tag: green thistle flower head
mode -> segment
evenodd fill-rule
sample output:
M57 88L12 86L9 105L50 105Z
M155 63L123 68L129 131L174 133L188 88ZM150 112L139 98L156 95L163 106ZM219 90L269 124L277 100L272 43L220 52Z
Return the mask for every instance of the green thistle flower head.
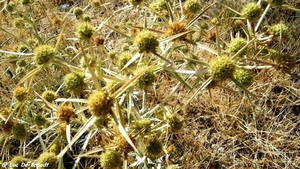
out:
M197 13L200 9L200 4L198 0L187 0L184 4L183 6L186 11L192 13Z
M252 76L250 72L247 70L242 68L238 68L234 71L233 78L236 80L241 84L246 87L250 86L251 85L253 80L252 81Z
M247 43L246 39L242 38L235 38L234 40L233 38L227 46L228 53L229 52L233 54L237 53L238 51L244 47ZM245 49L244 52L242 52L239 56L243 55L244 53L245 55Z
M44 154L43 152L37 160L37 163L40 164L46 164L46 163L49 165L45 166L47 165L39 167L39 169L57 169L57 164L58 160L56 154L51 152L44 152Z
M24 60L18 60L16 63L17 66L20 67L25 67L27 64L28 63Z
M71 92L78 93L82 92L86 85L84 81L85 75L83 73L77 72L74 72L67 74L64 78L65 85L67 89L71 91Z
M156 77L153 70L151 68L150 70L147 70L135 81L135 85L139 88L143 90L145 90L149 87L155 82L156 78ZM136 74L138 74L142 71L144 70L142 69L138 69L136 72Z
M151 122L149 118L142 118L137 120L136 121L134 127L133 127L136 132L138 132L143 129L147 129L143 132L148 133L146 132L150 131L150 127L148 126L152 123Z
M134 39L133 42L135 46L137 46L140 53L146 52L147 53L152 52L156 52L156 48L158 47L159 43L157 39L157 36L153 33L149 31L142 31L141 33L140 31Z
M38 126L47 126L48 124L48 122L47 117L46 119L43 115L39 114L35 116L34 119L34 123Z
M53 102L56 98L57 100L57 95L54 91L50 90L47 90L43 92L42 95L42 96L46 101L51 102Z
M271 26L270 26L268 30L269 34L273 35L276 38L280 38L280 36L284 38L288 36L288 29L286 25L282 24L276 24Z
M102 91L98 91L93 93L88 97L88 103L87 103L89 110L94 116L98 117L105 116L111 113L112 109L111 110L112 104L112 98L109 97L108 93Z
M167 6L165 2L165 0L158 0L154 1L151 3L149 7L150 7L152 13L153 12L155 14L162 16L166 15L167 13Z
M97 116L96 121L95 120L94 124L100 131L103 127L107 127L110 120L107 115L100 115L102 116Z
M170 126L170 128L172 132L176 132L180 130L183 126L184 122L184 120L182 116L176 113L174 114L173 114L167 117L167 122Z
M117 66L121 69L128 63L133 56L130 52L123 52L119 55L118 60ZM136 65L132 63L130 66L132 67Z
M17 123L13 128L13 134L14 138L18 139L19 140L25 140L27 137L27 131L26 127L24 123Z
M55 50L52 46L46 45L43 45L36 47L34 51L34 58L35 62L39 65L41 65L45 64L50 63L54 60L55 54Z
M15 89L13 93L13 95L17 100L17 101L21 102L26 101L27 97L28 99L29 94L28 90L26 88L22 87L19 87L15 88Z
M121 158L121 156L117 151L113 150L109 150L105 151L105 152L101 154L100 158L100 162L103 168L106 169L113 169L120 168L122 166L123 162Z
M83 13L83 12L82 8L78 7L76 7L73 9L73 13L76 18L76 19L80 19L82 17Z
M128 0L128 2L134 6L140 5L144 0Z
M225 56L218 56L212 60L210 64L210 69L212 78L216 81L223 81L229 78L231 78L235 69L235 65L233 61L229 58Z
M2 131L6 134L10 134L13 129L13 128L15 124L13 120L9 119L7 122L3 121L2 120L1 127Z
M163 149L163 147L161 141L156 138L154 138L150 140L149 141L146 148L148 155L153 157L158 156L162 153Z
M262 10L260 6L256 3L252 2L253 3L249 3L245 5L241 11L241 15L243 18L251 20L255 20L255 19L259 18L262 12Z
M96 31L95 27L93 27L90 23L86 22L82 22L84 23L80 23L77 27L76 30L76 34L79 39L82 40L89 40L95 32Z

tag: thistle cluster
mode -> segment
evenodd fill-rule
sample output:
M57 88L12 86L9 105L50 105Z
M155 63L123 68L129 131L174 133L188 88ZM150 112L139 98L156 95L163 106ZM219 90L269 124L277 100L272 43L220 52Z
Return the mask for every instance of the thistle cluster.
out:
M170 129L172 132L176 132L180 130L183 126L184 122L184 120L182 116L176 113L173 114L167 117L167 123L169 124L170 128Z
M247 70L242 68L238 68L234 71L233 78L238 82L244 86L247 87L251 85L252 83L253 82L251 73Z
M76 36L81 40L89 40L95 32L96 31L95 27L93 27L90 23L86 22L82 22L84 23L81 23L77 26L76 31Z
M285 25L280 23L281 24L276 24L269 27L268 29L268 33L278 39L278 38L283 37L283 38L288 36L288 29Z
M59 121L64 122L68 124L70 123L70 118L74 115L75 115L74 109L71 106L63 105L61 106L60 106L57 112L57 116L59 120Z
M42 95L42 99L43 97L46 101L51 102L53 102L56 98L57 100L57 95L54 91L50 90L47 90L43 92Z
M233 38L227 46L228 53L229 52L231 53L234 54L241 50L247 43L246 39L242 38L234 38L234 40ZM244 52L242 52L239 56L243 55L244 53L245 55L245 49Z
M167 37L182 33L187 31L187 28L185 24L181 22L176 21L174 22L168 26L166 31L165 34ZM186 35L187 34L183 35L178 38L175 39L184 40L186 36Z
M15 89L13 93L14 98L15 97L17 101L22 102L26 101L27 97L28 99L29 94L28 89L23 87L19 87L15 88Z
M148 141L148 143L146 147L147 153L149 156L154 157L158 156L162 153L163 149L163 145L162 145L161 141L156 138L152 138L152 139Z
M143 90L145 90L149 87L155 82L156 78L156 77L153 70L149 69L151 70L147 70L136 80L135 85L139 88ZM142 71L142 68L141 70L137 70L136 72L138 73Z

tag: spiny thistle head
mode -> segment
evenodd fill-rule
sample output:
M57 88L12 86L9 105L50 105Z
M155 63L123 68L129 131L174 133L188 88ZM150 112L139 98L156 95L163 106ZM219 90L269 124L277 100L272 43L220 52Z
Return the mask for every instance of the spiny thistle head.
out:
M121 70L128 62L133 56L130 52L123 52L119 55L117 65ZM135 66L133 63L130 65L131 67Z
M28 64L27 63L26 61L22 59L23 60L18 60L16 63L17 66L20 67L24 67Z
M100 158L100 162L103 168L106 169L114 169L121 168L123 162L121 158L121 156L117 151L113 150L109 150L105 151L105 152L101 154Z
M296 66L296 57L294 55L288 54L278 54L274 57L274 61L276 62L275 68L279 70L282 70L284 72L289 73L294 70L294 69Z
M165 2L165 0L155 0L157 1L153 1L149 6L150 8L153 13L158 15L163 16L167 14L167 6Z
M252 77L251 73L247 70L242 68L238 68L234 71L233 78L236 80L241 84L246 87L247 87L251 85L253 80Z
M82 22L84 23L80 23L77 27L76 30L76 34L79 39L82 40L89 40L95 32L96 31L95 27L93 27L90 23L86 22Z
M108 125L109 120L110 120L107 115L102 115L97 117L95 122L94 123L94 124L99 130L103 128L103 127L107 127Z
M150 126L151 122L149 118L143 118L136 120L136 121L133 128L136 132L138 132L143 129L144 130L146 130L143 132L148 133L146 132L150 131Z
M61 25L63 21L62 19L56 16L54 16L51 21L53 27L56 27L54 28L61 26Z
M153 157L159 156L162 153L163 149L163 145L162 145L161 141L156 138L151 138L153 139L149 140L147 146L146 145L147 154Z
M213 79L213 80L218 81L223 81L229 78L231 78L235 69L235 63L229 58L225 56L217 56L211 61L210 66L211 75Z
M170 126L170 128L172 132L176 132L180 130L183 126L184 122L184 120L182 116L176 113L173 114L167 117L167 122Z
M57 100L57 95L54 91L50 90L47 90L43 92L42 95L42 99L43 97L46 101L51 102L53 102L56 98Z
M257 3L252 2L247 4L246 4L241 11L241 16L246 19L253 20L254 20L260 17L261 13L262 13L262 9L261 8Z
M110 98L109 94L106 92L100 91L99 91L92 93L88 98L88 103L87 103L89 110L94 116L98 117L107 115L111 113L112 109L111 107L113 102L112 103L112 98Z
M193 13L197 13L200 9L200 4L198 0L187 0L183 5L184 9L188 12Z
M9 163L10 165L8 166L11 166L10 169L23 169L23 168L22 164L26 164L27 163L26 160L27 159L25 159L21 156L17 156L13 157Z
M41 154L37 160L37 163L40 164L46 164L46 163L49 165L45 166L47 165L39 167L39 169L57 169L57 164L58 160L56 154L51 152L45 152Z
M128 0L128 2L134 6L140 5L144 0Z
M35 62L39 65L41 65L49 63L53 61L55 56L55 50L52 46L48 45L42 45L37 47L36 47L34 51L34 58Z
M155 82L156 78L156 77L153 70L151 68L150 70L146 70L135 82L135 85L140 88L140 89L145 90L149 87ZM135 71L137 72L137 74L142 71L144 70L142 69Z
M159 43L157 39L157 36L153 33L149 31L145 30L146 31L142 31L137 34L134 39L133 42L136 47L138 47L139 53L143 53L144 52L148 53L151 52L156 52L156 48L158 47Z
M228 53L229 52L233 54L237 53L240 50L247 44L247 40L243 38L234 38L234 40L233 38L227 46ZM242 52L239 56L243 55L244 53L245 55L245 49L244 52Z
M34 119L34 123L38 126L47 126L48 124L48 122L47 117L46 119L43 115L39 114L35 116Z
M175 21L173 23L168 26L166 31L165 34L167 37L182 33L187 31L187 28L185 24L181 22ZM181 36L177 39L181 40L184 40L186 36L186 34Z
M124 43L122 46L122 51L129 51L130 47L131 46L127 43Z
M66 105L61 105L63 106L60 106L57 112L57 115L60 122L64 122L68 124L70 123L70 118L74 115L75 115L74 109L70 106Z
M78 93L82 92L86 85L84 81L85 75L83 73L79 72L74 72L67 74L64 78L65 85L67 89L71 91L71 92Z
M282 6L283 5L285 1L283 0L265 0L265 1L274 6Z
M13 132L12 132L15 139L21 140L25 140L27 137L27 131L26 127L24 123L17 123L13 128Z
M268 29L268 33L272 35L276 38L280 38L280 36L284 38L285 37L287 37L288 33L288 29L286 25L284 24L279 23L281 24L276 24L269 27Z
M86 14L82 16L82 20L85 22L91 22L92 19L91 19L90 15L86 15Z
M26 45L21 45L19 46L18 47L18 52L25 53L29 52L30 48Z
M29 96L29 92L28 92L27 88L22 87L19 87L15 88L15 89L13 93L14 98L15 97L17 101L21 102L25 101L28 97Z
M93 40L96 46L100 46L104 45L105 39L106 38L102 36L98 36L93 39Z
M76 19L80 19L82 17L83 13L83 11L81 7L76 7L73 9L73 13L76 18Z

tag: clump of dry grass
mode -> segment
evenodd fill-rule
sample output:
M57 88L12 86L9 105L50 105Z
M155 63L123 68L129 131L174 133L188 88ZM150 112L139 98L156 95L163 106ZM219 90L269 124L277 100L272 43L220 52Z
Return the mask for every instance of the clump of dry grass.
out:
M2 105L0 110L1 124L0 144L1 162L14 162L14 155L32 162L46 161L39 158L42 154L51 154L52 168L164 168L168 167L183 168L300 168L299 145L299 69L299 33L297 29L299 21L299 4L292 0L276 5L268 1L256 1L250 5L230 0L220 2L190 1L194 11L187 11L189 4L179 1L170 0L162 2L142 1L81 1L53 2L43 0L23 2L11 0L10 2L0 2L5 7L1 10L0 29L0 71L0 98ZM12 133L18 124L22 124L28 130L24 139ZM14 97L18 88L26 89L26 96L17 101ZM44 98L43 91L51 91L56 96L50 100ZM275 24L283 24L290 29L273 28ZM42 45L51 50L49 60L47 51L40 50ZM244 9L245 6L254 6L254 17L251 13L251 9ZM37 53L46 60L37 61ZM80 79L69 76L73 74L80 74ZM81 8L80 15L72 10ZM97 109L91 109L91 105L98 105ZM95 93L100 94L103 98L96 97Z

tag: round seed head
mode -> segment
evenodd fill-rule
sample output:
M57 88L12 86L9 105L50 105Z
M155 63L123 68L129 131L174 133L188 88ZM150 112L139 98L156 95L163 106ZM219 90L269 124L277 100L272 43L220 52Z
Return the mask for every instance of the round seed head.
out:
M271 26L270 26L268 30L269 34L273 35L276 38L280 38L280 36L283 37L287 37L288 33L288 27L287 29L286 25L282 24L276 24Z
M155 52L157 47L158 47L159 43L157 39L157 36L153 33L149 31L142 31L141 33L140 31L134 39L133 42L135 46L137 46L140 53L146 52L147 53L151 52Z
M38 126L47 126L48 122L48 121L43 115L39 114L37 115L36 115L34 119L34 123Z
M223 81L229 78L231 78L235 69L235 65L233 61L229 58L225 56L218 56L212 60L210 64L210 69L212 78L216 81Z
M111 110L112 104L112 98L109 97L108 93L100 91L99 91L92 93L88 98L88 103L87 103L89 110L94 116L98 117L105 116L111 113L112 109Z
M82 22L84 23L80 23L77 27L76 30L76 34L79 39L82 40L89 40L95 32L96 31L95 27L93 27L90 23L86 22Z
M187 0L184 4L183 6L186 11L192 13L197 13L200 9L200 4L198 0Z
M151 11L155 14L162 16L167 14L167 6L165 2L165 0L155 0L157 1L153 1L150 5L149 8L150 6Z
M119 153L114 150L109 150L105 151L105 152L101 154L100 158L100 162L103 168L106 169L116 169L121 167L123 162Z
M106 39L102 36L98 36L93 39L96 46L102 46L104 44L105 40Z
M39 169L57 169L57 164L58 160L56 154L51 152L44 152L44 154L43 152L37 160L37 163L40 164L46 164L46 163L49 165L45 166L47 165L39 167Z
M27 130L25 124L21 123L17 123L13 128L13 134L14 138L18 139L19 140L25 140L27 137Z
M82 17L83 13L83 12L82 8L78 7L76 7L73 9L73 13L76 18L76 19L80 19Z
M60 106L57 112L57 114L59 121L64 122L66 122L68 124L70 123L70 119L74 114L75 116L75 113L72 107L71 106L63 105L61 106Z
M165 33L167 37L182 33L187 31L187 28L185 24L184 23L175 21L176 22L174 22L168 26L166 31ZM187 34L183 35L175 39L184 40L186 36L186 35Z
M13 129L13 128L15 124L13 121L14 120L9 119L11 120L6 121L8 122L2 121L1 127L2 131L6 134L10 134Z
M130 52L123 52L119 55L118 59L118 63L117 64L120 69L122 69L133 56ZM134 66L132 63L131 66Z
M242 38L234 38L234 40L233 38L227 46L228 53L229 52L233 54L237 53L238 51L244 47L247 43L246 39ZM245 49L244 52L242 52L239 56L243 55L245 53Z
M43 92L42 95L42 96L46 101L51 102L53 102L56 98L57 100L57 95L54 91L50 90L47 90Z
M133 151L133 148L132 147L127 141L124 137L121 136L117 138L118 151L128 153Z
M246 19L253 20L254 20L260 17L261 13L262 13L262 9L260 7L257 3L251 2L253 3L249 3L245 5L241 11L241 16Z
M82 92L86 85L84 81L84 79L85 75L83 73L77 72L73 72L68 74L64 77L64 79L65 85L67 89L71 91L71 92L78 93Z
M27 64L28 63L24 60L18 60L16 63L17 66L20 67L25 67Z
M145 90L149 87L152 86L153 82L154 83L156 79L156 77L153 70L150 70L152 69L146 71L135 81L135 85L139 88L143 90ZM137 70L137 74L138 73L142 70Z
M276 62L275 68L279 70L282 70L284 72L289 73L295 69L296 65L296 61L297 61L295 56L288 54L278 54L274 57L274 61Z
M143 1L144 0L128 0L128 2L134 6L140 5Z
M184 122L184 120L182 116L176 113L174 114L173 114L167 117L167 122L170 126L170 128L172 132L176 132L180 130L183 126Z
M252 83L252 77L251 73L247 70L245 69L239 68L235 70L233 76L233 78L239 82L241 84L246 87L250 86Z
M55 56L55 50L52 46L46 45L42 45L35 48L34 53L34 58L35 62L39 65L41 65L49 63L53 61Z
M22 87L19 87L15 88L15 89L13 93L14 98L15 97L17 101L21 102L26 101L27 97L28 99L29 94L28 90L26 88Z
M91 22L91 17L88 15L83 15L82 20L85 22Z
M163 151L163 147L161 141L155 138L151 139L148 143L146 148L148 155L152 156L156 157L154 156L159 156L162 152Z
M92 0L91 5L93 8L99 8L101 5L101 1L99 0Z
M137 120L136 121L133 128L136 132L138 132L142 130L146 130L144 132L146 133L150 131L150 126L151 122L150 119L146 118L142 118Z

